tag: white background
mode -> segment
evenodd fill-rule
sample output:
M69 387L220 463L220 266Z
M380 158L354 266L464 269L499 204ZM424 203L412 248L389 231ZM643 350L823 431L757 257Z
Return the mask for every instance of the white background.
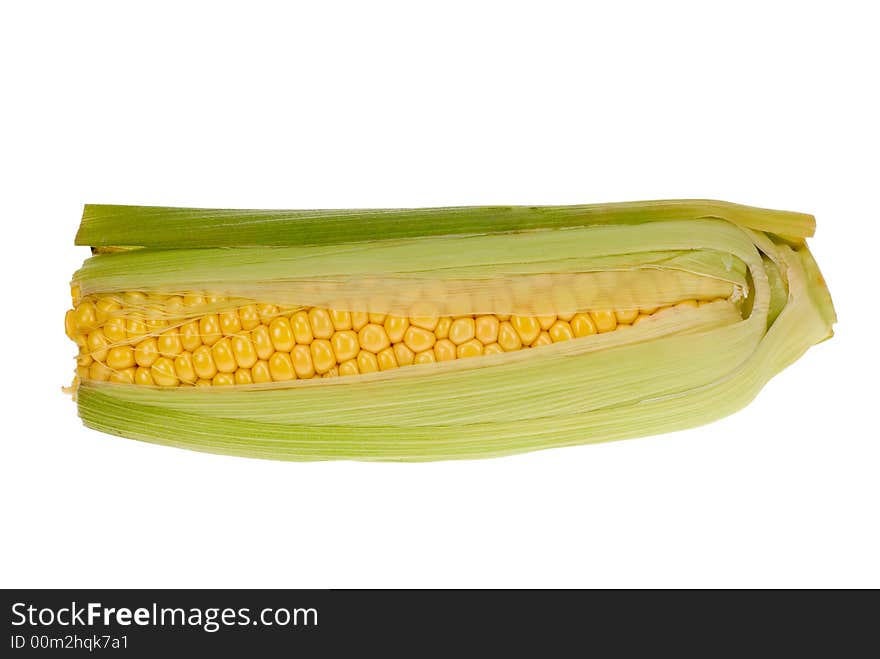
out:
M868 2L545 2L385 2L231 3L7 2L0 10L0 158L3 207L2 438L0 442L0 586L188 587L533 586L880 586L878 527L878 240L878 22ZM713 425L665 436L483 461L426 464L278 463L191 453L107 436L81 427L73 402L59 390L71 379L73 347L61 330L70 276L88 253L72 244L83 202L275 208L575 203L678 197L705 197L815 213L819 227L812 244L841 316L836 335L772 381L749 408Z

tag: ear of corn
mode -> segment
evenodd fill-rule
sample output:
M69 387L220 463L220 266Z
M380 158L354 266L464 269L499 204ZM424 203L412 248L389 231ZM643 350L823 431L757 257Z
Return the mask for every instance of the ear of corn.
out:
M812 216L705 201L686 200L564 207L496 207L351 211L243 211L87 206L77 240L98 252L73 276L74 305L66 320L67 332L80 345L75 393L85 425L113 434L197 450L281 459L421 460L481 457L645 435L699 425L733 412L749 402L767 380L831 333L835 317L829 294L804 241L814 229Z

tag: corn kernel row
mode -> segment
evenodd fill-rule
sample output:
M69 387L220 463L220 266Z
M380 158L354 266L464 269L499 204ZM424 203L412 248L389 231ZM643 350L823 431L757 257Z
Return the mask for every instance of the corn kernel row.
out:
M627 328L640 322L663 309L602 310L547 316L481 314L450 317L433 314L402 316L334 310L319 307L299 308L267 304L244 304L212 313L199 313L199 306L208 308L228 302L224 298L205 296L149 296L139 293L84 299L74 290L74 308L68 311L64 322L68 336L80 346L77 371L79 379L171 387L240 385L370 373L415 364L424 364L515 351ZM687 300L675 306L697 306L706 301Z

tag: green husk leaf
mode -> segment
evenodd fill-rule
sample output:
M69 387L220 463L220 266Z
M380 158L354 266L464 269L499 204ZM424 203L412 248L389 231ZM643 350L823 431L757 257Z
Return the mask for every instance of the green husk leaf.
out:
M96 247L145 247L164 248L321 245L481 233L497 233L574 227L629 224L698 218L716 218L728 220L742 227L774 233L798 242L814 233L815 223L813 216L799 213L763 209L711 200L663 200L601 204L557 206L493 206L408 209L281 210L200 209L146 206L86 205L75 244Z

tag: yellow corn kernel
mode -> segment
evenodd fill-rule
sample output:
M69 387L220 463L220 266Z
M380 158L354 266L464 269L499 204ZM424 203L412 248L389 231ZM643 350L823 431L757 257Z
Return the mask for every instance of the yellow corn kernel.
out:
M410 316L409 321L411 325L433 332L438 324L439 316L435 305L427 302L418 302L413 304L410 310Z
M204 316L199 319L199 331L203 343L208 346L211 346L219 340L222 335L219 318L217 314L212 314Z
M313 341L310 345L313 363L316 371L320 374L327 373L336 363L336 359L330 342L327 339L319 338Z
M497 343L492 343L485 346L483 350L483 354L486 355L499 354L504 352L504 349Z
M238 334L230 338L232 351L237 365L241 368L249 369L255 364L258 359L257 353L253 343L248 334Z
M234 374L229 373L217 373L212 380L212 386L229 386L235 384Z
M499 324L498 343L504 351L512 351L519 350L522 346L522 341L518 333L510 321L504 321Z
M81 287L77 284L71 284L70 286L71 296L72 302L74 306L78 306L82 299Z
M363 327L369 322L369 314L365 312L351 312L350 316L351 316L352 329L355 331L359 331Z
M194 320L181 325L179 329L179 333L181 344L184 350L191 352L193 351L202 344L198 322Z
M272 380L268 362L264 360L258 360L251 369L251 375L254 383L262 383L271 382Z
M321 339L328 339L334 334L334 327L330 315L326 309L314 307L308 311L308 316L314 337Z
M76 370L76 377L81 381L89 379L89 366L78 366Z
M686 308L698 308L698 304L696 300L691 299L682 301L675 305L675 308L681 309Z
M484 344L491 344L496 342L498 338L500 324L498 318L492 315L483 315L476 318L475 323L475 335L478 340Z
M193 383L198 379L194 367L192 354L188 352L184 352L176 357L174 360L175 373L181 381L188 383Z
M149 367L139 366L136 369L134 379L135 384L144 385L154 385L154 381Z
M265 325L260 325L251 332L251 338L258 357L262 360L268 360L271 355L274 351L274 347L271 338L269 328Z
M294 379L296 377L290 353L285 352L274 352L269 361L269 370L273 381L286 381Z
M406 344L401 342L402 343L394 343L393 348L397 363L401 366L411 365L413 362L415 354Z
M389 347L377 353L377 361L379 365L379 370L384 371L399 367L398 366L393 348Z
M85 301L77 306L74 313L74 318L77 329L81 332L88 332L95 328L98 323L95 305L91 302Z
M136 363L140 366L145 367L150 367L159 356L158 345L155 337L148 337L136 345L134 355Z
M567 321L557 320L550 328L548 332L552 342L558 342L575 338L574 337L573 329Z
M219 372L232 373L236 370L237 366L229 338L225 337L215 343L211 348L213 360Z
M228 310L219 313L219 320L221 332L224 336L230 336L240 332L242 328L241 321L236 310Z
M650 317L649 315L643 314L641 312L633 322L632 325L635 326L639 324Z
M467 341L457 346L456 354L458 358L466 358L479 356L483 354L483 344L475 338Z
M151 304L146 307L146 313L144 322L149 330L154 331L163 329L169 326L169 321L163 314L162 306Z
M589 314L583 313L579 313L574 315L570 323L573 334L578 338L595 334L597 331L595 324Z
M195 371L199 378L206 379L212 379L217 372L217 369L213 359L211 348L205 345L201 345L193 353L193 363Z
M123 370L135 366L134 351L132 346L118 346L108 349L106 360L106 365L112 369L117 370Z
M122 317L115 317L110 319L104 324L103 331L107 339L112 343L118 343L123 342L127 339L127 335L125 325L125 319Z
M263 324L267 325L278 315L279 311L277 306L273 304L257 304L256 307L258 316Z
M121 306L117 300L111 297L102 297L95 302L96 319L97 323L101 324L113 317L121 310Z
M418 326L410 326L407 330L404 336L404 342L413 352L418 353L432 348L437 338L434 333Z
M106 359L107 351L107 347L109 343L101 329L96 329L88 333L87 340L87 348L92 358L98 361L103 361Z
M75 309L69 309L65 315L65 333L71 340L75 340L78 335L75 317Z
M297 377L301 379L305 379L310 378L315 375L315 370L311 351L309 345L295 345L291 354L293 366Z
M334 333L331 340L331 344L337 361L342 362L355 358L360 348L358 340L358 336L353 330L342 330Z
M552 340L548 331L541 331L538 337L531 345L532 348L552 344Z
M530 316L520 316L514 315L511 319L511 323L519 336L522 343L528 345L534 342L538 337L541 331L541 328L537 318Z
M227 298L225 296L215 295L207 295L205 298L207 305L217 305L227 301Z
M129 291L124 293L123 298L124 304L125 306L142 308L146 305L147 297L144 293L136 291Z
M363 374L377 372L379 368L378 362L375 354L367 350L362 350L358 353L357 360L358 371Z
M167 357L158 357L150 368L153 380L156 385L163 386L177 386L179 381L175 371L173 362Z
M352 320L350 312L331 309L329 313L331 321L335 330L340 331L352 329Z
M235 384L239 385L252 384L253 382L251 371L249 368L239 368L234 374L234 380Z
M392 343L397 343L403 340L404 335L409 325L409 320L405 317L396 316L392 315L388 315L385 320L384 324L384 328L389 338Z
M147 334L148 329L143 320L135 316L128 316L126 319L126 335L129 340L137 339Z
M549 330L553 325L556 322L557 318L555 315L546 315L542 316L538 316L537 319L540 326L542 330Z
M339 364L338 371L341 376L355 375L359 374L359 371L356 359L350 359Z
M271 343L275 351L288 352L292 349L295 343L294 331L289 320L285 317L277 317L270 322L268 329Z
M314 338L307 312L300 310L295 313L291 318L290 324L292 328L293 335L297 343L306 345L310 343Z
M372 312L368 314L369 322L375 324L379 325L383 325L386 318L386 314L382 314Z
M102 363L94 360L89 367L89 379L97 381L108 381L113 372Z
M629 310L621 310L615 311L616 318L619 325L629 325L638 317L639 313L638 309L631 309Z
M324 378L337 377L339 374L338 370L336 367L332 367L332 368L321 376Z
M448 338L451 325L452 325L452 318L448 317L440 317L433 331L437 339L443 339Z
M185 307L189 307L200 306L205 304L205 299L202 295L196 294L187 294L182 297L182 302Z
M133 384L135 381L135 374L136 370L135 367L130 367L125 369L112 372L109 379L112 382L124 384Z
M178 295L173 295L164 300L165 310L173 315L180 315L184 306L183 297Z
M617 328L617 320L616 315L613 311L607 310L600 310L598 311L591 311L590 315L598 332L601 333L612 331Z
M151 333L155 333L159 330L166 328L169 324L168 320L163 318L149 318L144 321L145 325L150 332Z
M437 361L439 362L451 360L456 358L456 346L450 339L442 339L437 341L434 347L434 351Z
M472 317L468 316L455 319L451 324L448 337L455 345L460 345L473 339L475 335L475 323Z
M422 352L416 353L414 360L414 364L421 364L436 363L436 357L433 349L429 349Z
M176 329L170 329L159 335L157 341L159 353L163 356L170 357L174 357L181 353L183 349L179 334Z
M212 380L202 379L198 379L195 384L195 387L209 387L213 386L213 384Z
M251 304L239 308L238 313L242 328L248 331L252 330L260 324L260 318L255 305Z
M373 323L370 323L361 328L358 334L359 345L364 349L372 352L377 353L389 346L390 342L389 338L382 325Z

